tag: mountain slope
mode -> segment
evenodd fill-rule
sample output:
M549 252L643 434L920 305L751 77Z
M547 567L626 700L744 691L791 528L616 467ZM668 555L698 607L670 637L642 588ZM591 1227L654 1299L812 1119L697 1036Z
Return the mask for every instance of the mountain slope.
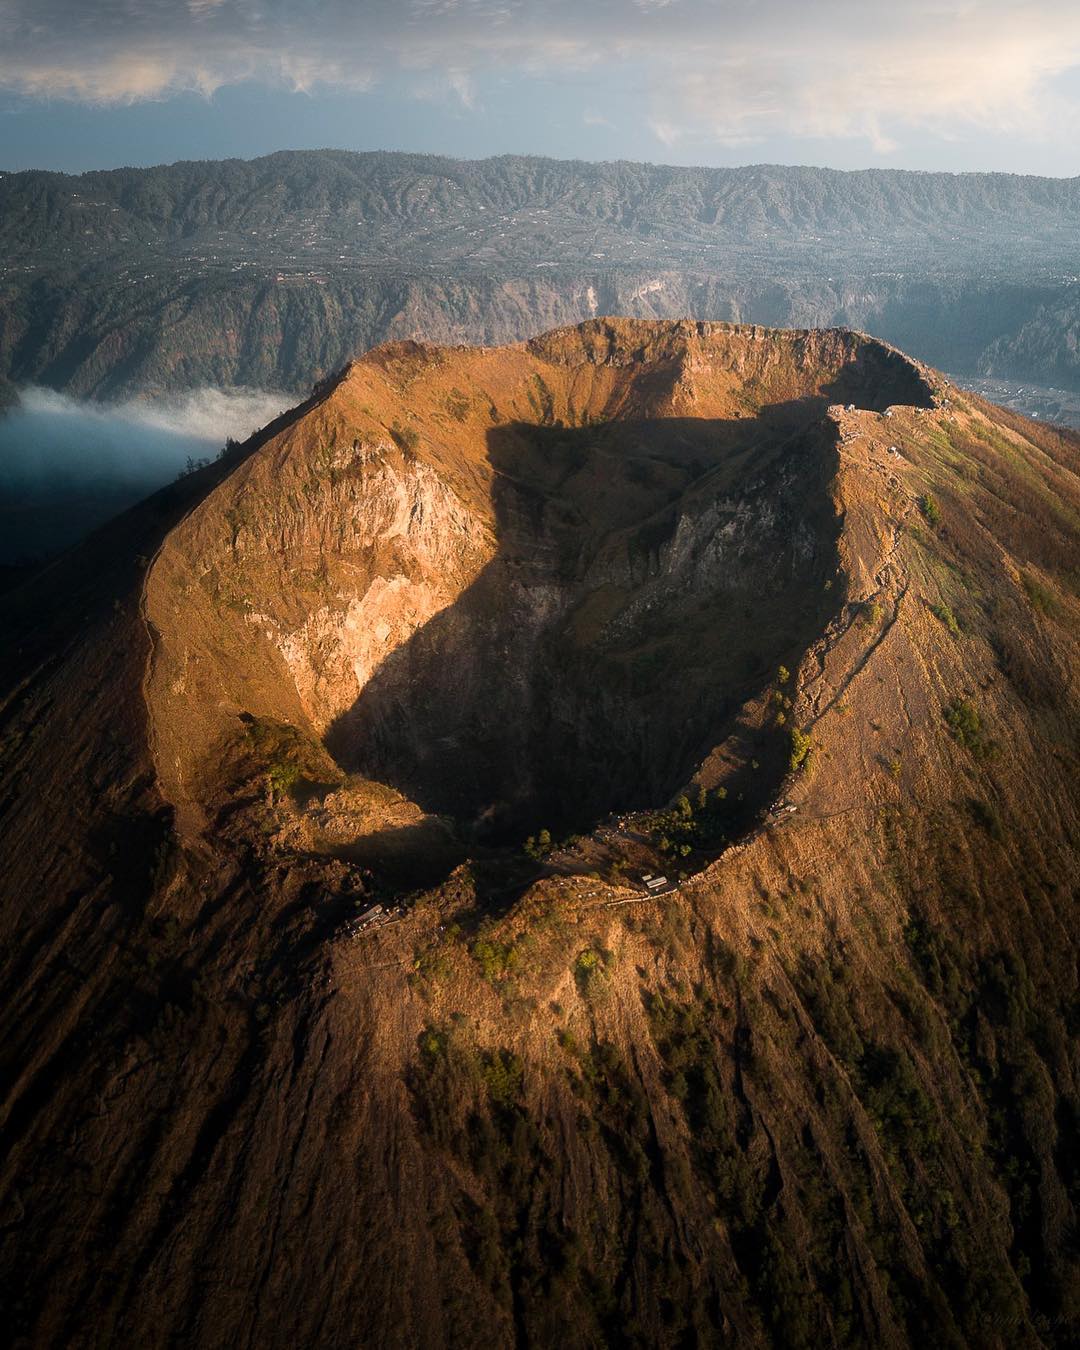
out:
M100 398L211 382L300 390L376 342L416 337L435 342L507 342L609 312L792 325L857 325L966 373L1027 373L1026 352L1045 343L1065 387L1077 386L1076 354L1061 337L1061 310L1075 311L1078 182L993 174L953 175L759 166L727 170L568 162L509 156L474 163L415 155L285 152L249 162L189 163L70 176L39 172L0 175L0 380L43 383Z
M879 170L853 172L807 167L690 168L623 162L597 164L509 155L478 161L385 152L281 151L255 160L197 161L150 168L98 171L75 176L37 170L5 174L0 181L0 238L11 253L38 252L41 239L62 240L90 254L136 240L162 240L285 229L304 221L330 237L353 238L356 224L434 229L480 211L565 210L570 217L613 224L633 235L671 232L673 238L706 234L731 240L780 235L790 242L804 241L809 232L953 242L957 229L976 237L994 229L1014 238L1071 238L1080 204L1080 180L987 173L954 174Z
M3 1270L9 1323L24 1343L332 1344L621 1343L1067 1345L1076 1337L1077 1071L1077 441L955 392L935 373L860 335L603 320L501 351L395 345L372 352L259 440L148 505L5 603L3 784ZM661 872L682 885L650 897L641 876ZM580 833L549 848L541 828Z

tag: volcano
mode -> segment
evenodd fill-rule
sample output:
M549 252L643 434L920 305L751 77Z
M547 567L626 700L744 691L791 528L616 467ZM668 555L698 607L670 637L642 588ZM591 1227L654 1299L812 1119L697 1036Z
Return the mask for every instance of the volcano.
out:
M7 1322L21 1345L551 1345L1070 1345L1079 1328L1078 792L1079 438L988 405L888 345L853 332L602 319L506 348L376 347L245 444L152 497L5 597L0 663L3 1034L0 1265Z

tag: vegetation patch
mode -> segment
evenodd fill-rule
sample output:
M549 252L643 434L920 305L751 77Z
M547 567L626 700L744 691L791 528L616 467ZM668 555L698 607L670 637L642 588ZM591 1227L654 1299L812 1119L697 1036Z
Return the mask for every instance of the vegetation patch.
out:
M974 755L981 758L985 756L991 751L991 743L986 739L981 717L973 702L965 698L956 698L944 711L945 719L955 740Z
M553 851L554 843L550 831L545 828L540 830L536 836L529 836L522 848L526 855L535 861L542 861Z
M233 749L238 775L243 778L264 777L271 799L280 802L298 793L304 785L329 787L340 783L342 776L318 745L290 724L244 714L241 718L243 729Z
M931 493L926 493L920 499L919 503L920 509L928 524L935 528L941 523L942 515L940 507L935 497Z
M574 962L573 971L579 992L584 999L594 998L602 988L607 976L611 960L611 953L590 947L581 951Z
M520 965L520 953L513 944L499 941L487 934L482 934L474 942L471 948L471 955L479 966L485 979L494 984L504 982Z
M790 744L789 769L793 772L797 771L807 765L812 749L812 742L809 734L796 727L792 727L790 733Z
M1041 614L1052 619L1059 620L1062 615L1061 605L1056 596L1045 586L1029 573L1024 573L1021 578L1024 591L1032 608Z
M945 603L930 605L932 613L947 629L954 637L960 637L961 629L954 611Z

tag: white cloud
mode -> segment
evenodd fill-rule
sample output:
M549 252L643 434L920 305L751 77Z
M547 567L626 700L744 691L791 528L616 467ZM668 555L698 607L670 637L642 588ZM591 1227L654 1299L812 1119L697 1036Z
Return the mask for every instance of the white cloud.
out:
M807 23L796 18L775 39L756 48L745 38L686 66L685 78L656 97L655 125L666 142L709 140L741 145L775 133L827 138L859 137L883 152L895 146L890 128L920 128L943 136L968 127L1049 136L1064 111L1050 87L1056 77L1080 64L1080 9L1044 3L1041 23L1030 8L1021 17L1014 7L995 4L945 6L908 3L875 15L872 25L856 21L823 26L821 10L807 6ZM847 6L826 6L839 21Z
M14 485L57 480L72 481L110 478L133 482L164 482L191 457L213 456L224 445L227 436L242 441L293 403L291 396L271 391L203 387L179 394L107 404L84 401L44 388L30 386L21 390L19 403L0 418L0 494Z
M112 404L84 402L50 390L30 387L22 389L19 404L0 419L0 562L46 553L69 545L94 526L171 479L192 459L212 458L223 446L227 435L241 441L293 403L291 396L258 390L203 388L176 395Z
M644 71L642 94L657 136L666 145L749 145L776 135L860 139L885 155L903 131L915 128L947 139L973 128L1061 140L1076 123L1078 108L1053 89L1060 75L1080 66L1080 7L1070 0L895 0L887 5L858 0L454 0L326 0L318 6L283 0L4 0L0 4L0 86L22 94L103 103L159 98L181 90L211 91L231 83L256 79L298 89L369 89L388 71L410 72L421 97L440 90L467 110L475 106L478 83L491 71L538 73L591 70L602 95L604 76L619 67Z

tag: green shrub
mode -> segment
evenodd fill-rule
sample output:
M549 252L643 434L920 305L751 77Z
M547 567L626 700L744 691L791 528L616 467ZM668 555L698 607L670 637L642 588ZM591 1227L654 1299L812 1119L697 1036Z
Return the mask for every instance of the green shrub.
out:
M931 611L945 626L952 635L957 637L961 635L961 630L955 614L946 603L931 605Z
M433 1060L446 1053L447 1043L447 1034L429 1026L420 1035L419 1044L421 1052L427 1059Z
M596 992L606 973L606 961L604 953L591 948L586 948L580 952L574 964L573 971L580 994L585 998L592 997Z
M810 753L812 744L810 736L794 725L790 733L790 748L789 767L792 772L797 771L806 763Z
M425 981L432 985L449 978L453 971L452 961L446 952L440 948L432 946L414 952L412 982Z
M523 846L525 854L536 861L540 861L550 854L554 846L551 834L547 829L543 829L535 836L530 836Z
M981 718L974 704L968 699L958 698L945 709L945 718L956 741L967 749L977 753L984 747Z
M653 812L641 821L641 826L654 840L658 849L664 853L679 852L682 845L698 838L703 824L707 826L711 818L708 791L702 786L698 791L696 809L686 794L681 794L671 809Z
M300 766L294 763L282 760L273 764L268 771L268 777L272 797L277 800L286 795L296 784L301 776Z
M931 493L927 493L920 499L919 506L925 519L932 527L936 527L940 524L942 517L939 505Z
M858 1071L860 1095L874 1125L893 1151L908 1150L918 1156L927 1154L938 1142L938 1130L932 1104L918 1079L911 1060L905 1051L869 1044L859 1062Z
M493 983L506 979L518 965L520 960L519 954L512 944L502 943L487 937L478 937L470 952L481 968L484 978Z
M520 1057L504 1049L487 1054L483 1058L481 1074L492 1103L498 1106L507 1107L513 1104L519 1096L523 1074L523 1064Z
M1023 575L1022 580L1023 588L1033 609L1046 616L1052 618L1059 617L1060 609L1057 599L1048 589L1029 575Z

